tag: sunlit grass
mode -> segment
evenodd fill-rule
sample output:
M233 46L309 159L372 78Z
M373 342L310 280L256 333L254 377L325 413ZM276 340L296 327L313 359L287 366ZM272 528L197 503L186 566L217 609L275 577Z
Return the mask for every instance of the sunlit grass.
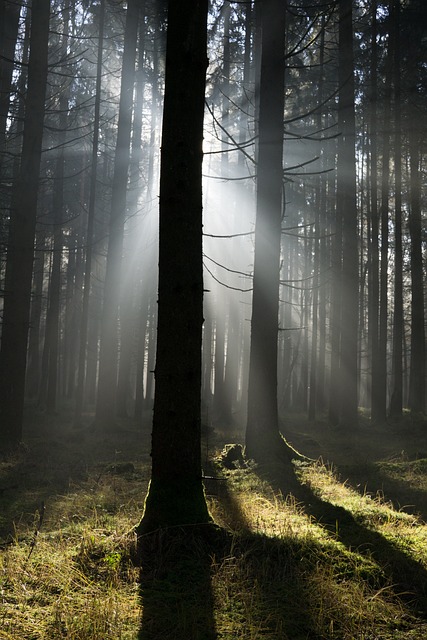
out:
M415 460L405 460L405 452L402 452L401 457L396 459L383 462L377 464L378 469L386 476L399 482L404 481L410 487L414 489L427 492L427 458L422 458Z
M380 490L374 496L364 491L360 493L345 483L339 481L334 473L333 469L322 464L317 464L303 467L301 473L301 478L312 487L315 492L326 502L343 507L365 526L378 532L402 551L419 562L427 569L427 525L416 516L394 508L391 502L385 500ZM412 467L423 468L422 461L417 461L409 466ZM389 468L391 463L381 463L381 467ZM406 479L402 473L400 480Z
M218 602L225 604L217 613L218 626L223 626L222 638L304 638L315 632L321 638L335 638L404 637L404 629L409 626L410 614L394 590L381 565L370 554L346 547L339 539L339 522L336 532L328 530L306 513L302 504L298 504L292 496L284 497L273 492L269 484L247 469L226 472L228 486L237 510L246 520L246 530L236 542L234 552L215 566L213 583ZM412 516L396 511L382 500L359 494L337 480L331 470L320 464L304 466L301 475L323 499L348 510L357 518L365 518L368 526L385 528L388 540L400 545L403 538L424 553L422 540L426 534L427 527ZM221 512L211 505L216 517L221 521ZM369 636L374 628L377 635ZM226 519L222 524L230 526Z
M185 531L183 540L165 538L151 559L154 564L141 582L133 529L141 516L150 467L145 459L132 460L135 444L131 441L120 449L120 459L133 464L112 469L108 453L100 451L98 458L86 464L85 473L54 485L54 473L21 455L19 469L9 462L0 464L0 477L4 485L25 471L26 485L18 491L12 504L3 497L4 514L16 513L15 524L0 548L0 638L61 640L161 640L167 638L178 640L259 640L306 640L313 637L328 640L419 639L427 637L426 626L416 619L417 613L389 565L398 559L409 591L425 576L415 572L427 570L427 526L417 517L396 509L380 493L373 495L338 479L333 469L320 463L298 465L297 472L302 485L310 488L313 501L280 494L252 465L231 471L215 466L213 485L207 490L210 513L223 533L194 540ZM420 475L424 462L410 463L402 460L383 463L382 472L398 473L396 465L405 464L408 477ZM34 535L38 527L41 496L46 507L39 535ZM49 492L45 491L46 476L49 481Z

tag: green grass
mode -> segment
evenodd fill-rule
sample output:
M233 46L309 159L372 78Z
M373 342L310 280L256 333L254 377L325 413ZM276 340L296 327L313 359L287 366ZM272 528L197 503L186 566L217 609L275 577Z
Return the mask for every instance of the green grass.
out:
M333 467L318 463L296 465L301 491L290 496L255 465L225 471L212 454L212 474L216 478L205 485L209 507L217 527L177 528L144 538L142 558L137 559L134 527L140 519L149 477L149 428L142 433L125 423L117 436L81 431L77 436L67 424L43 433L43 416L26 433L26 445L12 459L0 461L0 638L66 640L236 640L335 640L418 639L427 637L427 626L421 616L427 609L427 526L418 516L396 508L384 496L383 488L374 493L339 479ZM426 460L395 459L370 463L370 483L378 477L424 495ZM39 528L43 500L45 512Z

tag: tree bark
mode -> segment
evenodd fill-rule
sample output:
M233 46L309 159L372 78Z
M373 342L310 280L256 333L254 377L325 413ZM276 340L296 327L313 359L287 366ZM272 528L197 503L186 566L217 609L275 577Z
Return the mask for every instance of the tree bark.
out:
M32 5L31 36L23 143L19 174L14 185L9 233L5 286L6 290L4 303L2 341L0 356L0 423L2 430L2 445L16 445L21 440L24 403L25 376L33 263L35 230L45 103L45 97L48 68L47 61L48 53L50 5L49 0L34 0Z
M358 423L358 390L357 355L359 296L358 243L356 189L355 136L355 106L353 37L352 0L341 0L339 8L339 128L341 135L338 145L337 170L337 209L342 220L343 240L342 248L341 337L340 368L340 423L345 427L356 427Z
M421 197L421 187L419 137L414 125L417 121L413 118L410 124L409 140L410 144L410 172L411 205L409 221L411 244L411 350L409 392L409 407L412 414L420 414L425 413L425 375L426 371L425 358L425 318L423 288L422 230Z
M375 421L384 422L387 416L387 380L388 376L387 357L388 329L388 284L389 262L389 203L390 173L389 169L391 150L390 134L389 130L391 115L393 46L393 39L391 31L387 54L385 85L385 99L383 119L384 126L383 139L382 173L381 186L380 230L381 236L379 293L380 297L379 318L378 363L373 382L373 397L372 416Z
M152 438L152 474L143 517L138 528L138 535L161 527L209 522L210 518L204 496L201 475L201 353L203 310L202 238L202 150L207 38L207 0L182 0L178 3L169 3L165 90L161 155L158 318L158 332L155 377L156 381Z
M283 196L283 146L284 124L284 65L285 35L285 5L283 0L266 0L261 6L262 41L259 114L259 141L256 218L250 356L248 392L248 413L246 435L247 456L259 459L266 452L276 447L279 439L277 384L279 289L281 229Z
M401 417L403 408L403 258L402 235L402 172L401 107L400 56L400 0L394 0L394 16L393 31L390 35L394 40L394 68L393 72L394 90L394 122L395 126L394 143L395 187L395 247L394 292L393 337L393 389L390 402L390 414L394 417Z
M21 8L20 3L2 1L0 4L0 168L3 164L3 153L5 142L8 116L12 86L12 81L14 66L14 55L18 33L19 19Z

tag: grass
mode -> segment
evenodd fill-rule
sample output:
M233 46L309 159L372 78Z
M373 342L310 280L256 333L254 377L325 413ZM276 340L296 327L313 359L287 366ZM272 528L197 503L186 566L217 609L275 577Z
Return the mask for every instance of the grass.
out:
M117 435L73 431L70 426L41 416L27 427L26 444L12 459L0 461L0 640L62 640L236 640L338 640L421 639L426 637L427 525L417 515L395 507L384 495L384 486L398 487L412 497L427 497L426 459L399 455L383 460L372 460L352 472L366 482L343 481L335 467L318 462L295 467L301 490L293 495L254 464L230 470L222 468L212 448L209 474L215 477L206 484L208 505L217 527L175 529L146 537L142 558L137 560L133 527L140 519L149 476L149 428L139 432L133 425L123 423ZM365 486L381 479L377 492L367 491Z

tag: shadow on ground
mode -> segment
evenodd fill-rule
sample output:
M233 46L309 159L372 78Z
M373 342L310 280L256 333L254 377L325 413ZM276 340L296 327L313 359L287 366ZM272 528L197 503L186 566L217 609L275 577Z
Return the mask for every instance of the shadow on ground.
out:
M405 602L412 611L415 616L427 619L427 571L421 564L400 549L378 532L373 530L361 520L357 519L347 510L342 507L334 505L321 499L308 487L292 483L291 491L304 511L350 550L356 551L377 563L385 577L384 586L391 585L393 592ZM271 474L266 467L259 472L261 478L268 481L274 490L286 496L289 492L288 471L284 471L284 482L276 470Z
M141 626L138 636L139 640L213 640L217 638L213 613L213 599L211 587L211 560L209 536L200 528L187 527L162 530L145 536L141 545L141 558L140 593L143 611Z
M397 508L421 516L427 523L427 492L408 481L408 476L399 478L397 472L393 475L387 472L387 462L399 463L427 459L427 441L425 424L410 421L392 422L374 425L362 420L357 428L351 431L318 423L293 424L293 418L289 416L289 428L285 429L287 438L303 454L315 459L321 458L325 463L330 464L337 470L341 481L349 481L354 489L361 493L368 492L375 494L379 492Z

